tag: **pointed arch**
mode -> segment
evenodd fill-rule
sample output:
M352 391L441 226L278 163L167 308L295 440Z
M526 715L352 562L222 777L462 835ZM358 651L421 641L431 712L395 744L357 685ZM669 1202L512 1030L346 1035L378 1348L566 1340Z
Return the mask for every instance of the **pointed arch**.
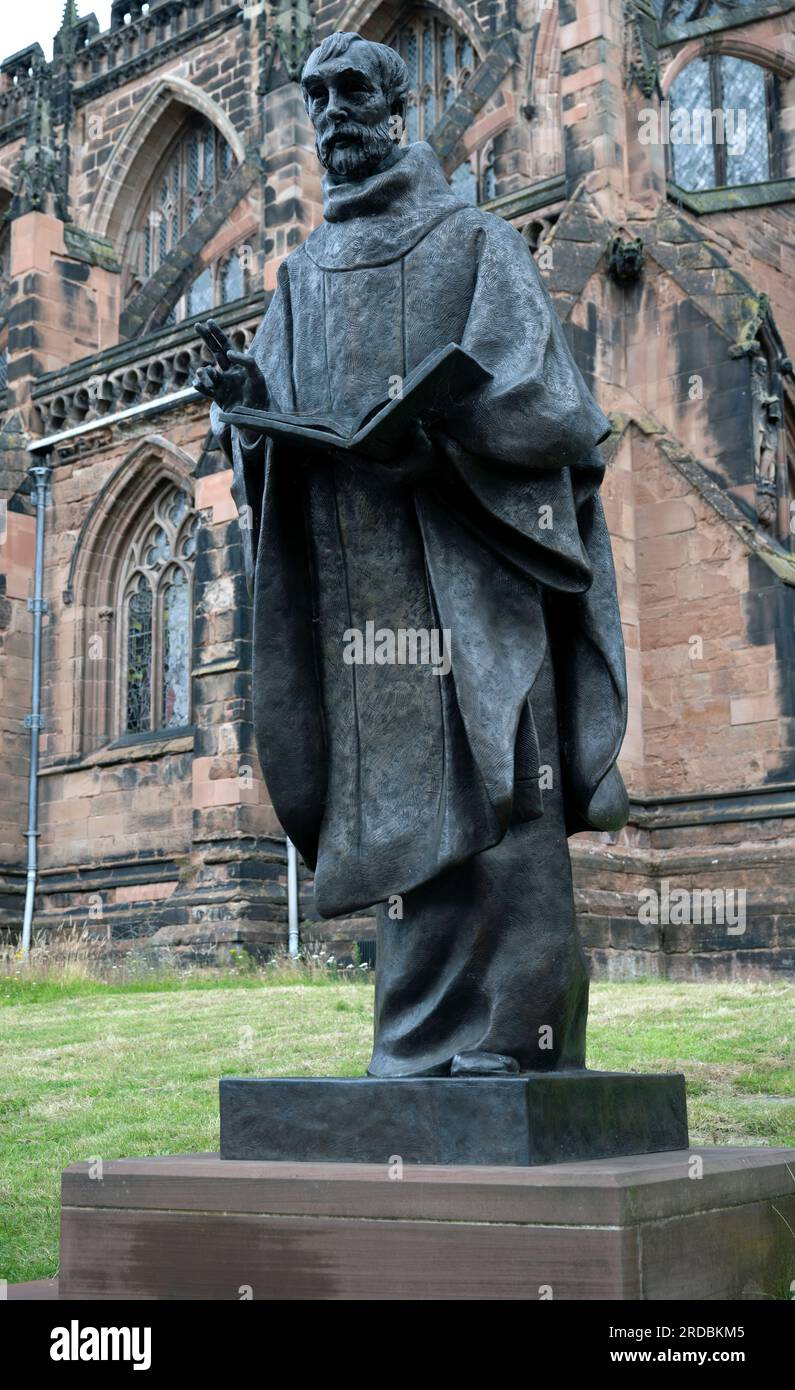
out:
M730 33L725 35L711 35L707 39L697 38L686 44L675 55L659 79L664 98L668 96L673 83L683 70L695 59L708 57L712 54L734 56L756 64L773 72L780 77L789 78L795 75L795 59L784 52L765 45L753 42L743 35Z
M155 434L140 440L102 486L77 536L63 597L67 606L74 605L75 661L73 748L76 757L94 752L118 735L119 687L119 584L128 580L130 546L162 493L175 488L194 506L195 459L163 437Z
M410 9L403 0L355 0L341 16L337 26L340 30L360 32L363 36L379 42L384 41ZM472 13L472 7L459 0L433 0L428 4L422 5L420 0L419 6L446 18L470 39L479 57L483 58L489 47L489 37Z
M169 74L153 85L140 107L123 132L108 163L97 193L89 223L89 231L108 237L119 247L123 245L136 212L140 190L146 185L153 166L158 162L191 110L201 115L217 129L230 147L238 164L244 162L246 146L224 110L205 93L187 81Z

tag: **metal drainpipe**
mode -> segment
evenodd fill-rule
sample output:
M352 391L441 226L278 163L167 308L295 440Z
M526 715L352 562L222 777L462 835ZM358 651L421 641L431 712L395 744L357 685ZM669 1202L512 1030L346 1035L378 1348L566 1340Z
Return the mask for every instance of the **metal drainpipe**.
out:
M297 853L296 848L288 836L287 843L288 864L287 871L288 905L288 952L291 957L297 957L299 953L299 916Z
M33 652L31 713L25 716L25 726L30 732L30 751L27 829L24 833L27 839L27 868L22 940L22 953L24 960L29 957L38 865L38 789L39 739L42 726L41 705L41 666L42 620L48 606L43 594L45 516L48 483L51 471L48 465L40 464L29 468L29 475L35 484L36 520L34 595L28 599L28 608L33 614Z

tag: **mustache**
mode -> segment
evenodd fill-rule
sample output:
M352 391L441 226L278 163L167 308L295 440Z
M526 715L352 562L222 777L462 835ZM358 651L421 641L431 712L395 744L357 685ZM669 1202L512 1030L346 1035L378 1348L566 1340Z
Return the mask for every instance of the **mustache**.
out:
M341 140L355 140L365 145L370 135L379 129L353 122L347 122L339 126L334 127L322 135L318 141L322 149L330 149Z
M368 153L384 145L384 140L392 140L390 121L382 121L377 125L361 125L356 121L347 121L342 125L337 125L329 131L323 131L317 143L322 153L327 153L343 140L354 140Z

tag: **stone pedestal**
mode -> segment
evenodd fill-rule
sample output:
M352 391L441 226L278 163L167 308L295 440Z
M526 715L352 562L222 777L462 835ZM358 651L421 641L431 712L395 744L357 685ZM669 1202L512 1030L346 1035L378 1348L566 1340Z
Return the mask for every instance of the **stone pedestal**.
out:
M699 1148L676 1152L531 1167L328 1164L228 1161L213 1155L107 1161L100 1180L87 1163L72 1165L63 1175L61 1299L446 1300L681 1300L789 1297L795 1266L795 1151L752 1148Z
M532 1165L682 1149L688 1145L685 1083L682 1075L611 1073L579 1070L540 1072L508 1077L399 1079L255 1078L223 1078L220 1083L221 1158L313 1162L386 1163L396 1155L406 1164Z

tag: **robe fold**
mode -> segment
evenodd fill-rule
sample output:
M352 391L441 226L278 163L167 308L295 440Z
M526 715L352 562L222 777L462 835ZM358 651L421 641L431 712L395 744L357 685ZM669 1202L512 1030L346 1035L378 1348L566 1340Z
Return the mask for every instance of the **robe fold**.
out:
M281 442L250 445L233 429L215 428L234 466L234 493L249 522L244 538L254 591L254 716L258 750L275 813L314 873L319 914L332 918L415 890L503 841L509 829L544 816L544 779L531 695L542 668L551 670L560 754L560 823L568 830L617 828L627 817L626 793L615 765L627 722L624 656L609 539L598 494L605 467L596 448L610 428L579 373L526 243L508 223L456 200L429 145L416 143L391 168L356 183L325 179L325 222L280 266L277 289L251 349L266 379L271 409L353 423L436 350L458 342L492 375L489 381L433 422L433 465L412 475L410 443L392 466ZM449 631L451 669L444 675L427 663L344 662L346 634L366 631Z

